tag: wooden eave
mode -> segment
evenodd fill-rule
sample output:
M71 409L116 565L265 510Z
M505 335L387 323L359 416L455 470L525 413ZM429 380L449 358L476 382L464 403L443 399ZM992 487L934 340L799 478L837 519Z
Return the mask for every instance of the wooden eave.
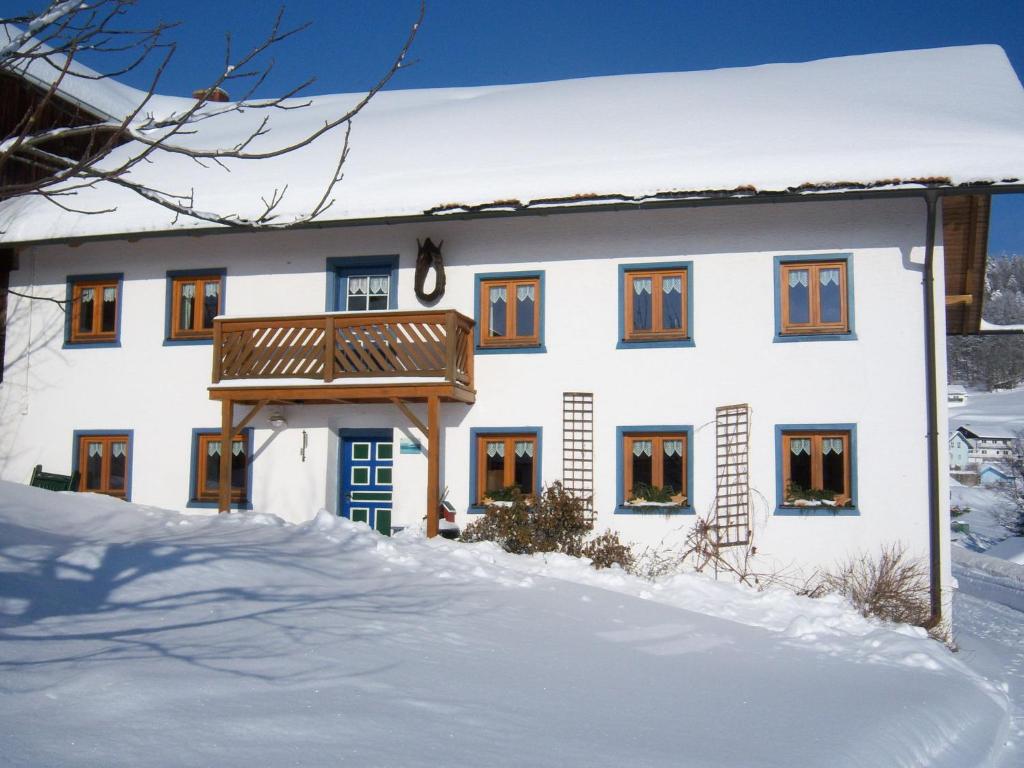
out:
M991 200L990 195L963 195L942 197L942 216L946 303L946 326L948 335L977 334L980 330L984 289Z

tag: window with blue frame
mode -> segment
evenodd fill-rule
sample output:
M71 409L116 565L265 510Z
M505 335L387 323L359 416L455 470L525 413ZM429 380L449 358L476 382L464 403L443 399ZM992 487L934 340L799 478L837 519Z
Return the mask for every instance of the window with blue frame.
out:
M619 348L670 346L692 346L692 295L692 266L690 262L661 263L619 265Z
M856 431L853 424L832 424L828 425L781 425L776 428L778 457L778 511L839 513L854 511L856 506Z
M328 311L372 312L393 310L397 308L397 286L398 256L385 256L381 257L342 257L328 259Z
M130 499L133 434L130 430L118 431L89 430L75 432L73 438L75 442L72 471L79 473L78 491L99 493L127 500Z
M666 514L690 513L692 509L691 490L692 476L691 427L686 425L617 427L617 513L632 513L655 512Z
M543 322L544 282L542 273L515 272L484 275L476 275L477 347L479 351L543 351Z
M208 341L213 339L213 319L223 313L224 269L190 272L168 272L168 300L166 328L166 341L189 342Z
M847 337L852 333L852 291L848 257L833 259L776 259L777 333L780 337L820 336Z
M219 430L193 430L192 459L192 475L190 485L190 505L214 505L219 499L221 461L225 460L221 444L221 435ZM248 503L251 466L249 457L251 452L251 430L244 430L242 434L235 435L232 441L229 455L226 460L230 462L231 500L233 504L244 505Z
M123 275L112 275L68 277L67 290L68 308L66 326L66 342L70 345L117 345L119 336L121 287Z

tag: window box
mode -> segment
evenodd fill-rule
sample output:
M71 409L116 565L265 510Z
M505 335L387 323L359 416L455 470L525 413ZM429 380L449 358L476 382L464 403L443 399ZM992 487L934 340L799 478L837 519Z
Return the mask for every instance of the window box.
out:
M826 425L781 425L776 428L778 465L776 514L857 514L856 501L856 427L851 424L830 424Z
M664 514L689 514L693 512L689 491L692 484L692 465L691 426L651 426L621 427L617 429L617 514L657 513Z
M693 346L692 332L693 306L692 263L688 262L629 264L619 265L619 340L617 349Z
M211 270L177 271L167 272L167 304L165 324L165 345L211 343L213 338L213 319L224 312L224 286L226 270L221 269Z
M544 276L542 272L510 272L480 275L476 276L475 314L476 324L475 330L476 350L482 353L544 352Z
M99 493L126 500L131 500L131 476L133 445L133 432L129 430L76 430L73 434L74 449L72 463L72 474L79 472L78 491Z
M481 511L486 505L511 506L511 489L515 488L525 496L539 495L541 476L541 427L526 427L522 428L471 428L471 452L472 460L470 490L470 502L475 511Z
M65 346L88 347L118 347L121 315L121 288L123 280L123 274L68 277L66 296Z
M853 279L850 255L807 257L775 257L776 341L839 340L856 339L853 329Z

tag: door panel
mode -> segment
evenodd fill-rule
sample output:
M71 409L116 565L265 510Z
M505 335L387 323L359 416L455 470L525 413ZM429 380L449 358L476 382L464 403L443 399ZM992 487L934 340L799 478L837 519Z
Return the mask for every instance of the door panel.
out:
M384 535L390 535L394 486L393 438L390 430L379 430L363 434L343 434L341 441L341 453L339 514L356 522L363 522Z

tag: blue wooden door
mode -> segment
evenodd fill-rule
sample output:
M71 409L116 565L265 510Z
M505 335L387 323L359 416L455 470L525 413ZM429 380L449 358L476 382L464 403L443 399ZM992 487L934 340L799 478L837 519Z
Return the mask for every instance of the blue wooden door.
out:
M364 434L347 434L342 437L341 445L342 451L339 514L354 521L364 522L384 535L390 535L392 517L394 458L392 437L378 432L368 432Z

